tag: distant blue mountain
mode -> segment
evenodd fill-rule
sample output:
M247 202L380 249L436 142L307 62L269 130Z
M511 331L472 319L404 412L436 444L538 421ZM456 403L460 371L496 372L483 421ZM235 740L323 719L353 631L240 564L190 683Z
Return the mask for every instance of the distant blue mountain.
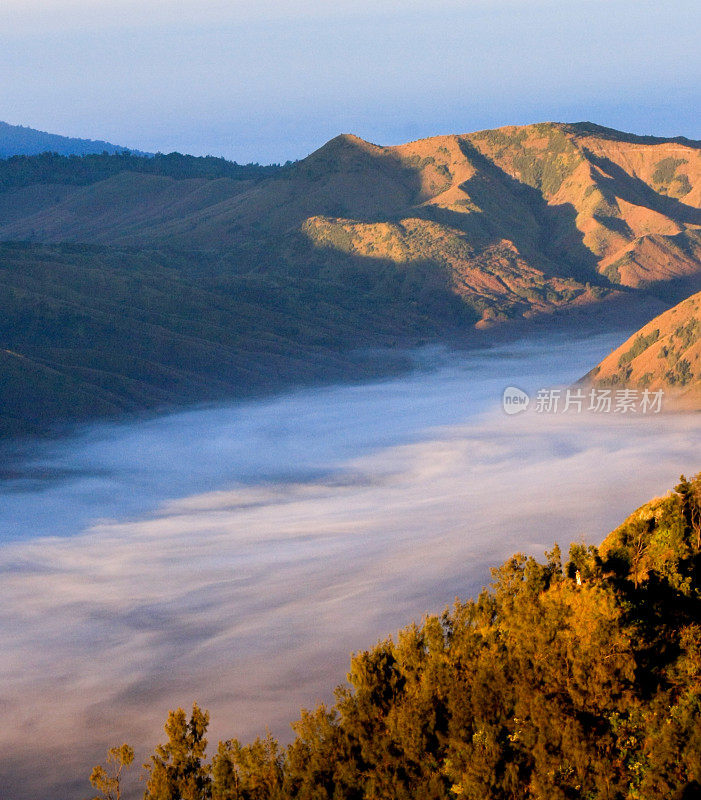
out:
M0 121L0 158L7 158L14 155L34 155L46 152L53 152L63 155L81 155L106 152L110 154L121 152L127 148L104 141L74 138L48 133L23 126L13 125ZM134 154L143 155L149 155L135 150L131 150Z

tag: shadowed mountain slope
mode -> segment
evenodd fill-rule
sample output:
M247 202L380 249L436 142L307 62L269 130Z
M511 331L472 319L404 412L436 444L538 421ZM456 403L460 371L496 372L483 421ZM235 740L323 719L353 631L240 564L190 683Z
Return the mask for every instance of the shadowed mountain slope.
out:
M407 356L389 349L471 323L453 296L438 289L431 293L431 307L410 301L412 287L386 277L387 284L371 276L351 293L346 285L312 279L242 273L227 256L112 248L87 245L45 245L0 244L0 436L47 430L54 423L168 407L190 402L218 400L266 393L288 386L321 381L368 378L408 367Z

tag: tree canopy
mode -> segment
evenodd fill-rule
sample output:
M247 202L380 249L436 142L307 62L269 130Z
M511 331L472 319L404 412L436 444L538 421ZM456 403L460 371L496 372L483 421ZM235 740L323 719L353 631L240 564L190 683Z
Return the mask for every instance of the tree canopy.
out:
M166 727L170 743L158 747L148 766L147 800L446 800L453 797L468 800L642 800L653 797L687 800L701 796L701 557L697 527L701 505L701 474L690 480L683 477L673 493L644 505L597 547L574 544L565 563L557 545L542 562L518 553L493 572L493 583L474 600L458 601L441 615L428 617L352 658L347 684L337 689L335 705L302 711L291 744L283 749L270 734L246 746L234 739L220 742L210 764L205 761L207 714L194 707L189 723L183 710L171 712Z
M212 179L219 178L228 178L236 180L257 180L274 174L282 168L278 165L239 164L220 157L206 156L201 157L181 154L176 152L151 156L137 155L125 150L117 153L92 154L81 156L47 152L36 155L16 155L0 161L0 191L38 184L89 185L124 172L132 172L169 177L177 179L198 178Z

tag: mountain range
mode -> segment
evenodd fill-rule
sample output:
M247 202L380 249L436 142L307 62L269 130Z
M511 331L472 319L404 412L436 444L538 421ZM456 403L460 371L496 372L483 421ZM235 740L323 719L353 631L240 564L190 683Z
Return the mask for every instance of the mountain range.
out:
M428 270L479 313L483 325L502 317L541 312L557 306L595 301L598 288L659 286L674 281L698 280L701 245L701 164L698 141L631 136L588 124L570 125L543 124L456 136L437 137L396 147L378 147L351 135L339 136L305 159L253 184L231 179L182 178L125 171L80 187L61 186L49 197L34 184L11 189L5 203L13 206L12 218L0 221L0 239L48 242L86 242L118 246L165 246L182 249L232 249L251 260L292 264L307 263L314 251L379 268L383 263L421 272Z
M57 153L63 155L75 155L80 156L92 153L100 153L105 152L112 154L128 149L105 141L75 138L50 133L19 125L13 125L0 121L0 158L6 158L16 155L33 155L49 152Z
M467 337L554 318L579 324L604 313L629 330L701 288L701 142L638 136L590 124L545 123L427 139L386 148L349 135L340 135L301 161L268 168L174 154L144 159L135 155L19 156L0 162L0 281L4 314L0 342L9 377L3 388L5 430L42 427L52 420L241 394L303 379L372 373L360 354L448 336Z

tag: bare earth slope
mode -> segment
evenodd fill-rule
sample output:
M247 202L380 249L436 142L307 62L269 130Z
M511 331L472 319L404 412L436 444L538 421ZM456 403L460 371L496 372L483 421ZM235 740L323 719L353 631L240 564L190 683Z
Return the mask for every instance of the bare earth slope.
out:
M547 123L460 135L437 137L394 147L380 147L349 135L339 136L302 161L258 182L187 180L123 173L88 186L62 187L55 193L19 188L0 198L0 240L61 241L228 251L255 269L326 271L335 277L349 269L407 271L419 286L445 286L477 313L480 327L507 318L536 315L571 306L587 306L622 286L657 291L682 282L689 292L701 287L701 144L690 140L637 137L592 125Z
M683 406L701 409L701 291L654 319L608 356L587 376L588 380L599 386L625 386L656 389L663 389Z

